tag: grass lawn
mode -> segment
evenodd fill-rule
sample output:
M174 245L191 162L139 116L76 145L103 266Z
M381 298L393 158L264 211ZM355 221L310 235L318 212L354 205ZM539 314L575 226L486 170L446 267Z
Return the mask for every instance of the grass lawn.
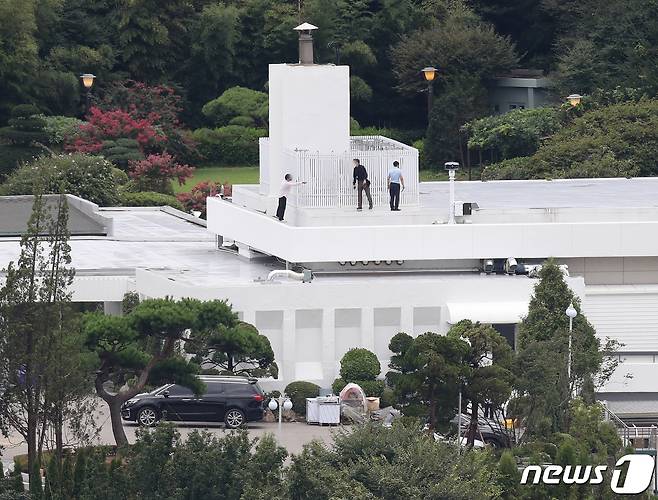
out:
M193 186L202 181L212 181L220 183L228 182L232 184L256 184L259 180L259 166L225 167L209 166L207 167L198 167L192 177L183 186L179 186L177 182L174 182L174 189L175 193L190 191ZM435 181L448 181L448 174L443 170L439 171L435 170L420 170L420 179L422 182ZM468 176L468 172L460 169L457 173L457 180L467 180ZM473 180L478 180L480 175L478 169L473 169L472 176Z
M184 192L189 192L193 186L203 181L213 181L217 183L221 183L228 182L232 184L254 184L259 182L259 166L219 167L209 166L207 167L197 167L192 177L187 180L186 184L179 186L177 182L173 182L175 193Z

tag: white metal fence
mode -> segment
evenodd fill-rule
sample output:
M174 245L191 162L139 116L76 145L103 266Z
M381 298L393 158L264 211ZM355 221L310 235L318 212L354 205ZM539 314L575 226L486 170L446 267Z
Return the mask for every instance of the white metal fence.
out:
M416 149L382 136L356 136L351 138L351 149L349 153L338 155L323 155L301 150L287 152L289 163L293 168L291 172L296 180L306 181L307 184L300 186L290 200L293 205L306 208L326 208L357 207L357 193L353 186L353 159L358 158L367 171L371 184L370 188L374 204L380 206L388 205L387 176L394 161L399 161L406 188L401 194L401 206L419 205L418 180L418 153Z

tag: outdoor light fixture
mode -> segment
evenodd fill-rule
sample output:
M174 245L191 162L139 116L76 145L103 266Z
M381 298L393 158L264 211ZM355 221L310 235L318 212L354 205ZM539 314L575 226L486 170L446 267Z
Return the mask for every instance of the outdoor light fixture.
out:
M568 379L570 385L571 372L572 358L572 347L573 325L573 319L578 315L577 311L574 307L571 301L568 307L565 312L569 319L569 327L568 348L567 371Z
M425 78L428 82L434 80L436 75L437 69L433 67L429 66L431 67L426 67L421 70Z
M355 261L350 261L350 265L352 266L356 266L357 262Z
M572 107L578 106L581 102L583 96L579 94L572 94L567 97L567 99L569 103Z
M456 171L459 167L459 162L446 162L443 167L448 171L449 177L449 186L450 190L449 205L449 217L448 224L455 224L455 196L454 187L455 175Z
M278 408L278 426L279 434L281 430L282 416L283 411L287 411L292 410L293 404L289 398L282 394L279 398L271 398L268 404L268 408L273 412Z
M427 120L429 125L432 107L433 89L433 83L435 79L438 70L434 67L428 66L421 70L427 83L427 114Z
M483 269L486 274L490 274L493 273L494 269L494 263L493 259L489 259L485 260L483 265Z
M88 73L80 75L80 76L83 86L87 89L91 89L92 86L96 77L95 75Z

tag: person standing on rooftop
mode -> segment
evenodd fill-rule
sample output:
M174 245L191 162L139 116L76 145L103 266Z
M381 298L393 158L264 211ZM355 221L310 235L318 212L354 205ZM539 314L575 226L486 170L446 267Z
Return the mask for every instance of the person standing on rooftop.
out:
M393 161L393 167L389 170L387 179L390 196L390 205L391 211L399 211L400 192L405 189L403 176L398 161Z
M354 159L353 162L354 166L353 175L353 188L358 189L358 203L357 210L362 210L362 205L363 193L364 190L369 203L369 209L373 209L373 203L370 190L370 182L366 168L360 164L360 159Z
M293 187L301 185L307 183L304 181L293 182L292 175L288 173L284 177L280 190L280 196L278 202L278 206L276 216L280 221L283 221L285 213L287 202L287 197L290 193Z

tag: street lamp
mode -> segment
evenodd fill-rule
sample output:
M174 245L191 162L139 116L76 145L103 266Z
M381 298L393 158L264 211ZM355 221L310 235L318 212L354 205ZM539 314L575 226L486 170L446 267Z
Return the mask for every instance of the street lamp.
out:
M567 100L572 107L574 107L578 106L581 102L583 96L579 94L569 94L571 95L567 96Z
M96 76L89 73L84 74L80 75L81 80L84 87L87 90L86 95L86 110L88 113L90 108L91 102L91 89L94 83Z
M568 349L568 361L567 365L568 383L570 384L571 373L572 355L571 356L572 348L573 319L578 315L577 311L574 307L571 301L568 307L565 312L569 319L569 326Z
M455 186L454 188L455 180L455 175L456 171L459 167L459 162L447 162L443 165L448 172L449 176L449 204L449 217L448 224L455 224Z
M271 398L268 404L268 408L273 412L278 408L279 409L278 416L278 421L279 433L281 430L282 418L282 414L283 410L289 411L288 410L292 409L293 405L291 401L288 397L282 395L277 398Z
M427 91L428 95L427 101L428 105L428 124L429 124L431 113L432 108L433 88L433 83L435 79L436 74L438 70L435 68L430 66L424 68L421 70L428 85Z

